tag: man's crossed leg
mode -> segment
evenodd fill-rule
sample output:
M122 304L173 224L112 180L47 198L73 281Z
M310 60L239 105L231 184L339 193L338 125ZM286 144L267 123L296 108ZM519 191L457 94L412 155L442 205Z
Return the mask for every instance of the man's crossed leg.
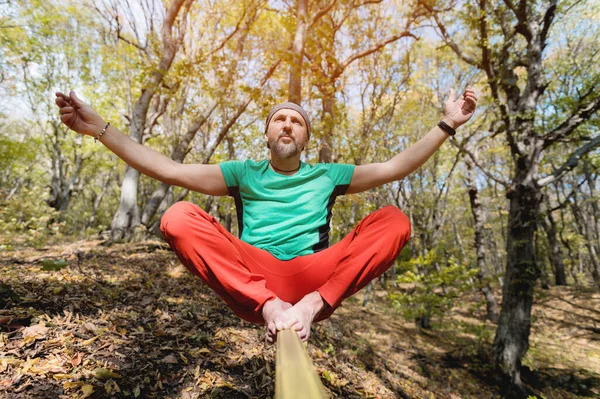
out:
M277 331L287 328L294 329L303 341L308 340L312 323L329 317L344 299L354 294L390 267L410 237L410 221L397 207L388 206L372 213L366 217L343 239L331 247L316 253L297 257L286 261L277 259L268 252L248 244L231 234L212 217L197 206L188 202L179 202L172 206L164 215L161 221L161 231L183 264L193 273L198 276L222 298L238 316L247 321L266 325L266 342L275 342Z

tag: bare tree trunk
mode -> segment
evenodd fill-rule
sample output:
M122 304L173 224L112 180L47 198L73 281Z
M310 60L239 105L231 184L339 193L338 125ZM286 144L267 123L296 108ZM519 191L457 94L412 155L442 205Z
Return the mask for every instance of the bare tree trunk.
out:
M548 211L545 218L540 218L540 223L544 229L548 240L549 250L549 259L553 268L555 277L555 283L557 286L562 285L567 285L566 278L565 269L559 241L557 237L557 226L549 206L547 205Z
M295 34L292 49L292 55L289 79L289 101L300 105L302 98L302 70L303 52L308 30L309 21L308 16L308 0L297 0L296 25Z
M111 178L112 179L116 166L114 166L110 171L102 186L102 189L99 195L95 197L93 203L92 212L85 227L86 228L94 225L97 213L102 200L104 197L108 189Z
M489 278L487 274L487 269L485 257L485 218L483 208L482 210L478 191L473 173L474 166L472 161L469 157L465 157L465 161L468 169L467 176L471 210L475 223L475 247L477 259L477 266L479 271L477 277L481 286L481 290L486 300L487 319L495 323L498 321L499 314L497 301L489 284Z
M53 136L51 140L52 149L50 153L52 164L52 170L50 186L50 196L47 200L48 205L59 211L63 211L67 210L73 193L78 182L84 159L80 152L76 151L73 168L69 177L68 174L68 163L65 158L64 150L62 146L62 139L58 136L65 135L60 126L52 122ZM79 145L81 144L82 136L77 136L75 142Z
M582 211L576 191L573 196L573 200L571 203L571 208L575 221L578 232L585 238L585 244L590 260L590 267L593 279L597 287L600 289L600 270L599 247L595 242L592 231L592 228L588 222L583 210Z
M165 17L162 28L162 36L163 54L161 60L143 89L133 109L130 130L130 138L137 142L142 144L143 133L146 127L147 116L150 104L156 90L169 70L173 60L180 46L182 38L174 39L173 34L173 25L184 3L188 2L180 18L184 22L191 4L188 0L174 0L167 11ZM129 239L134 228L140 225L140 215L137 201L138 185L140 173L131 167L127 166L121 189L120 204L111 224L111 241ZM183 36L185 29L181 29Z
M217 105L216 101L211 108L206 113L191 125L181 141L171 154L171 158L177 162L182 163L196 134L215 109ZM164 183L160 183L158 188L152 193L146 205L142 214L141 223L147 226L153 216L156 212L159 206L163 201L171 185Z
M319 154L319 163L332 163L332 157L333 136L334 126L334 115L335 93L325 95L322 99L322 123L323 123ZM335 89L331 88L331 92Z

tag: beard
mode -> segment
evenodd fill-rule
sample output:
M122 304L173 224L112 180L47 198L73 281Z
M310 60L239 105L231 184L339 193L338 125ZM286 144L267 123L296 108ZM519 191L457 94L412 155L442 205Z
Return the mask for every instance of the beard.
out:
M293 157L297 155L301 150L301 149L297 144L294 138L290 137L292 141L288 143L284 143L279 139L284 135L281 135L276 138L269 140L269 148L273 150L278 157L282 159L288 159Z

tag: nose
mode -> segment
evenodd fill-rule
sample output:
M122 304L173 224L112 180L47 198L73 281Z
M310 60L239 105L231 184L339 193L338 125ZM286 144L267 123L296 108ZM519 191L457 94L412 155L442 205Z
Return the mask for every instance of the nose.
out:
M291 119L288 117L287 119L286 117L283 127L285 131L290 131L292 130L292 126Z

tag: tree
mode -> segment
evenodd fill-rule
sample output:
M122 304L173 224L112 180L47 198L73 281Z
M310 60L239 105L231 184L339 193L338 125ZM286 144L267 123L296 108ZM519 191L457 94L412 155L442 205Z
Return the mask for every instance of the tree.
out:
M311 83L316 88L322 104L319 152L319 162L332 162L332 156L334 125L334 112L340 79L348 67L356 61L379 51L388 45L406 37L415 37L410 31L413 20L405 17L403 28L397 29L398 21L390 22L391 15L389 8L377 7L382 1L359 3L352 2L337 4L323 19L312 22L316 25L310 28L312 33L308 41L304 54L308 61L313 75ZM355 43L349 50L341 41L342 32L352 35L353 38L344 37L344 41ZM388 34L390 30L395 33ZM390 26L388 30L384 28Z
M534 287L541 272L540 264L535 255L534 236L540 215L543 186L562 177L574 168L580 158L600 145L600 136L590 139L582 135L581 125L593 118L600 107L600 95L597 62L591 54L597 54L597 43L587 40L579 43L585 50L570 49L569 57L580 69L582 65L589 69L586 75L574 70L577 89L563 90L558 98L547 97L552 72L547 63L549 56L561 57L548 47L549 38L558 16L564 18L581 4L557 4L556 0L547 2L522 0L514 4L512 0L500 2L477 0L458 4L454 1L433 3L418 2L432 19L442 40L454 51L459 59L484 73L497 110L499 123L494 133L503 135L510 150L513 169L506 194L510 204L507 234L507 259L502 309L493 348L494 355L498 363L511 378L514 387L518 391L522 385L520 370L521 361L528 348ZM542 162L556 144L567 140L577 145L562 165L545 177ZM552 107L551 118L544 113L545 106ZM581 29L574 29L569 35L581 35Z
M183 35L186 31L185 26L176 27L177 20L181 24L185 25L187 15L192 4L191 0L174 0L166 11L161 30L160 39L161 48L157 54L151 54L152 48L151 43L154 33L151 28L149 35L145 44L132 41L132 45L140 49L147 57L147 62L154 66L148 77L144 79L131 114L129 134L134 141L141 143L148 121L148 113L151 102L165 76L168 72L183 40ZM121 240L130 236L133 228L140 224L140 215L137 200L138 184L140 173L133 168L127 166L121 187L121 195L119 208L114 216L111 228L111 240ZM130 40L121 35L121 27L118 16L116 16L116 34L124 40ZM147 20L152 21L151 17ZM115 6L115 10L119 9Z

